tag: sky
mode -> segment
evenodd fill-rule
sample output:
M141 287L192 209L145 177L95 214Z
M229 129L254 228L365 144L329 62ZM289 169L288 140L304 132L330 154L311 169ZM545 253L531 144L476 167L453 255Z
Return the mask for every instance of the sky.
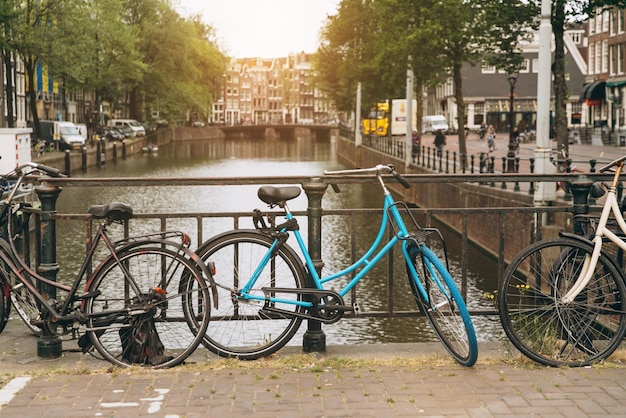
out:
M320 30L324 24L327 16L336 14L340 0L179 0L173 4L182 16L201 14L204 22L214 27L219 45L226 54L235 58L249 58L253 57L270 58L283 57L292 52L315 52L319 43Z

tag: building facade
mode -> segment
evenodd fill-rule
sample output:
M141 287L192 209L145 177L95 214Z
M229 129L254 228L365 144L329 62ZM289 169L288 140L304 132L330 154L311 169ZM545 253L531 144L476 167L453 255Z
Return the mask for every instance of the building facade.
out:
M311 54L297 53L286 57L266 59L261 58L243 59L232 59L223 77L224 87L220 98L215 101L210 117L210 123L231 125L248 124L295 124L327 123L336 119L336 113L333 105L320 89L315 88L313 80L315 76Z
M484 63L480 65L464 65L462 72L463 93L466 106L466 120L459 124L458 115L452 79L436 87L424 91L424 115L444 115L451 127L458 129L459 125L466 126L470 129L476 129L483 123L494 126L497 132L509 132L511 84L509 82L509 75L493 66ZM569 93L567 104L568 126L573 130L581 129L588 125L590 119L584 101L581 97L587 70L585 57L586 49L585 29L582 25L566 31L565 38L566 58L565 62L566 80ZM532 40L523 46L523 65L513 84L513 123L520 131L536 129L538 57L539 45L538 33Z

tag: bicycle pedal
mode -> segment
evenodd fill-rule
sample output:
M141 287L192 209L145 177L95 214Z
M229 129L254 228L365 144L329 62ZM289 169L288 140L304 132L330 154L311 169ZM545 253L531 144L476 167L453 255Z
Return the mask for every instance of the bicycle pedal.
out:
M361 314L360 306L359 306L358 302L354 302L352 305L352 310L355 315L357 315L357 316Z

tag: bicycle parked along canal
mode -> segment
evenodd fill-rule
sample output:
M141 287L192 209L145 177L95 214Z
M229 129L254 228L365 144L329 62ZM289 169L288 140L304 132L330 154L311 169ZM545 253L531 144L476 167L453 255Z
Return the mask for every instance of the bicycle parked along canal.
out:
M626 288L622 271L623 264L621 259L626 248L626 224L617 197L617 190L626 159L625 155L600 169L603 173L615 168L613 180L608 189L600 217L596 221L592 239L563 232L559 238L540 241L531 245L519 253L507 268L498 293L498 303L502 325L509 339L520 352L536 362L550 366L584 366L604 359L611 355L622 342L626 333ZM612 214L617 224L617 230L612 231L609 222ZM617 251L606 246L609 242L617 245ZM600 197L603 193L595 193L595 197Z
M96 351L107 360L118 366L138 365L157 368L171 367L184 361L200 344L206 331L210 315L210 293L207 283L211 283L210 273L194 252L189 249L189 237L181 232L167 232L133 237L114 242L106 235L110 224L121 224L132 217L132 208L122 203L92 206L89 210L91 217L101 222L88 249L86 257L73 283L66 285L43 276L30 267L29 260L23 258L18 250L19 242L28 242L30 214L37 212L31 205L21 202L17 197L26 190L29 182L38 183L45 182L46 176L56 177L61 175L57 169L34 163L28 163L1 177L4 188L4 198L0 203L0 225L3 231L0 235L0 284L2 308L0 322L0 331L4 328L12 305L31 331L53 337L64 335L81 335L77 342L84 352ZM92 273L88 272L100 242L110 251ZM47 297L54 292L42 291L42 286L65 293L65 298L57 300ZM84 281L84 290L79 289Z
M379 231L371 246L360 259L346 269L325 277L319 276L299 230L298 224L286 203L300 195L301 187L291 186L280 187L264 186L258 189L258 197L271 208L279 207L284 210L284 223L276 226L268 213L269 226L258 209L253 216L255 229L235 230L221 234L205 242L196 252L211 266L219 298L219 309L212 310L210 323L204 341L205 346L218 355L250 360L271 354L283 347L295 334L304 318L329 323L339 321L345 312L358 312L358 306L346 305L343 298L394 247L399 243L405 260L410 287L418 306L422 310L439 339L457 362L465 366L471 366L476 362L478 349L474 328L464 301L447 268L447 258L442 262L426 244L426 238L433 234L443 242L443 238L436 228L420 228L405 203L394 200L385 183L385 175L390 175L406 187L411 185L390 165L378 165L373 168L324 172L329 183L336 175L375 175L384 193L384 208ZM287 243L289 233L293 233L304 258L304 263ZM343 277L348 283L338 291L329 290L324 286ZM411 220L413 232L409 232L403 218L403 214ZM385 243L388 228L393 229L393 236Z

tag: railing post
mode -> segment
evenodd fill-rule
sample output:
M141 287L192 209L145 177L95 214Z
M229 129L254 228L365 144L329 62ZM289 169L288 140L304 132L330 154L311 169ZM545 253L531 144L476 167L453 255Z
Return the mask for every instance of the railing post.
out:
M586 235L588 232L584 230L582 222L576 222L576 215L585 215L589 213L589 205L588 198L593 182L583 175L576 181L571 183L569 187L573 198L572 213L574 217L573 230L574 233L580 235Z
M56 281L56 277L59 270L56 257L56 221L51 217L56 211L56 201L62 189L51 185L36 186L35 190L41 203L41 211L39 232L40 260L37 268L37 272L46 278L52 281ZM37 344L37 356L44 358L59 358L62 354L62 345L60 337L49 332L49 330L44 325ZM39 289L43 296L49 301L56 300L56 288L44 283L39 283Z
M321 234L322 198L328 185L320 178L313 178L307 183L303 184L303 188L308 198L308 206L307 210L308 222L308 251L311 257L318 275L321 275L321 270L323 266L323 262L321 258L321 247L322 239ZM311 320L307 320L307 330L303 337L303 352L326 352L326 337L321 325L321 321Z

